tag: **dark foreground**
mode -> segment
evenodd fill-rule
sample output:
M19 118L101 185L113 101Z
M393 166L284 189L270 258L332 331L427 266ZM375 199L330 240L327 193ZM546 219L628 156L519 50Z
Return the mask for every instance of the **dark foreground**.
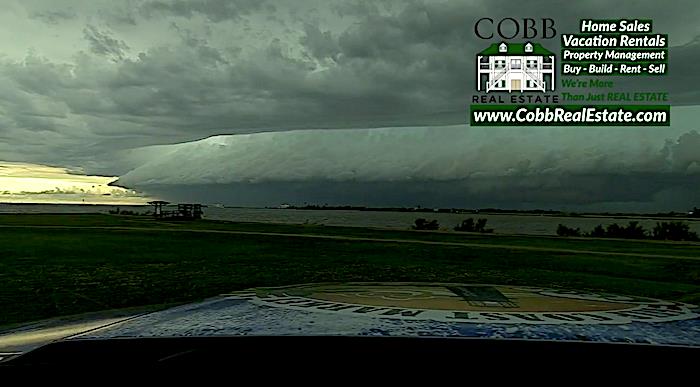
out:
M126 307L188 302L240 289L314 282L367 281L409 281L510 284L599 291L693 303L700 303L700 245L689 243L608 240L395 231L334 227L208 222L166 223L138 217L95 215L0 215L0 317L0 325L5 327L45 318Z
M661 371L659 364L672 364L677 367L690 366L700 351L696 348L602 343L444 338L350 337L241 336L236 337L141 338L137 339L65 341L51 344L0 365L0 370L28 371L33 368L69 369L80 363L81 367L132 370L136 367L162 367L176 369L202 368L212 371L229 369L233 363L236 367L236 377L249 376L260 377L259 367L269 368L259 361L272 355L281 360L273 365L277 373L287 380L292 376L308 380L322 377L324 372L359 373L370 367L373 376L408 377L429 373L435 377L433 369L440 369L439 376L464 376L464 364L480 367L477 373L492 369L502 371L504 362L511 361L508 371L547 367L547 372L564 369L579 371L582 364L594 365L598 375L603 370L616 374L622 371L627 379L631 376L625 366L620 368L620 359L638 366L650 366L647 376L655 370ZM407 364L414 364L417 368L409 373L399 371ZM349 371L348 364L355 364L360 369ZM299 348L305 348L302 357Z

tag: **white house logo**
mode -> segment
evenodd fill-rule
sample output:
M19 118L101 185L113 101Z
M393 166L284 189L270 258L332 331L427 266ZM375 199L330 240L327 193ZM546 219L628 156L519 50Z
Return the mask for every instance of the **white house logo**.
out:
M555 90L555 55L538 43L527 42L513 43L508 42L495 43L477 54L477 90L487 92L546 92Z
M536 324L624 324L636 322L658 323L698 318L697 308L688 304L635 297L540 288L488 285L411 283L345 283L341 284L314 284L275 288L261 288L235 293L229 297L246 300L260 306L355 316L410 320L427 320L458 323Z

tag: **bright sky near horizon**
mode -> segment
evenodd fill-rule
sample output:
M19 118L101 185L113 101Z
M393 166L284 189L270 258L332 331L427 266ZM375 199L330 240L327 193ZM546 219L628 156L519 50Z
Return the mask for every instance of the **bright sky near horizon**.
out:
M25 163L0 162L0 202L9 203L61 203L72 204L76 203L97 204L142 204L151 199L132 190L107 185L114 181L117 177L86 175L64 168Z

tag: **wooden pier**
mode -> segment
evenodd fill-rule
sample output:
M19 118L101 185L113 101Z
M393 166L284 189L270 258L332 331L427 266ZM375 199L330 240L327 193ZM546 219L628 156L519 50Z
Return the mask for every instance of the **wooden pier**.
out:
M168 210L167 207L170 203L166 201L153 201L148 203L154 206L153 214L155 218L161 219L178 220L192 220L201 219L203 214L203 205L199 204L186 203L182 204L177 204L177 210Z

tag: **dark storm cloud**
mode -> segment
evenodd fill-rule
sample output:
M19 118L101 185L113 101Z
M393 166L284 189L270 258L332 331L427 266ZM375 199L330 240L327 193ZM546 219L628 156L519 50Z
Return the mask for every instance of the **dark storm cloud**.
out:
M180 16L181 17L190 18L196 15L200 15L214 22L239 19L243 15L248 15L253 12L263 9L269 12L275 8L262 0L193 0L189 1L183 0L174 0L170 1L162 0L146 1L140 9L143 15L150 18L160 15Z
M138 12L136 9L129 7L128 2L126 5L122 3L116 3L111 7L107 7L103 9L99 9L97 12L97 16L101 19L105 21L107 25L113 26L126 25L136 26L138 22Z
M211 31L209 28L205 28L206 33L204 37L199 37L189 29L180 27L177 23L172 23L171 26L173 30L177 31L185 45L195 50L200 56L203 62L218 62L224 64L229 64L229 63L218 49L212 47L207 40L206 37L211 36Z
M75 10L71 8L68 9L40 11L32 13L31 17L41 20L49 24L57 24L63 21L75 19L78 16Z
M84 37L89 42L90 51L98 55L107 56L115 60L121 60L124 56L124 51L129 49L129 46L123 41L114 38L109 35L109 33L99 31L94 25L88 25L83 29Z
M578 18L653 17L655 31L671 34L671 71L667 77L642 84L619 80L620 87L645 91L652 88L670 90L674 103L698 104L700 77L695 69L699 54L700 8L695 2L616 1L614 7L602 0L582 2L531 1L523 3L502 0L484 1L320 1L295 2L242 0L151 0L120 3L96 0L91 2L69 1L63 10L51 2L32 2L26 14L34 15L66 39L62 54L54 57L54 40L30 42L35 51L0 59L0 153L6 159L83 166L90 172L122 174L128 172L127 166L112 163L111 157L122 149L197 140L211 135L310 128L362 128L388 126L454 124L465 123L465 108L474 90L474 54L492 42L474 37L473 24L480 17L554 18L558 32L575 32ZM528 159L512 156L512 182L516 185L528 171ZM687 127L675 128L666 137L674 139L697 128L688 123ZM548 182L531 178L556 196L565 195ZM542 42L555 52L560 48L558 39ZM564 186L574 186L575 176L560 180ZM659 132L654 152L663 144L664 132ZM667 164L655 164L664 174ZM487 161L489 152L480 149ZM506 136L500 146L511 142ZM398 136L397 147L405 140ZM543 133L541 141L550 141ZM615 180L601 177L603 182Z
M697 86L700 82L700 76L698 73L696 64L700 62L700 36L698 36L686 43L669 49L669 73L666 77L648 80L644 82L644 89L652 89L669 92L671 97L672 103L678 105L693 105L700 104L700 88ZM632 79L623 79L620 86L630 90L640 90L640 83Z
M340 52L340 48L330 31L321 31L317 25L306 23L304 26L304 31L305 35L299 41L307 48L309 53L314 57L323 59L328 58L336 61Z
M460 1L431 2L414 1L317 3L315 17L284 27L295 29L296 35L273 34L267 37L252 39L245 31L227 32L179 20L168 22L170 16L189 17L200 15L217 20L236 19L244 26L252 15L273 15L268 6L258 1L159 1L132 2L130 7L119 7L108 2L97 13L123 16L134 22L134 12L146 14L152 19L138 22L147 26L161 19L166 20L159 37L169 37L167 44L154 35L151 44L126 39L124 33L95 24L81 27L91 53L120 61L111 66L104 66L83 54L59 74L53 72L62 65L49 60L42 67L19 63L4 63L5 70L20 79L9 79L58 104L63 103L73 113L107 125L93 130L118 132L124 126L142 126L142 140L170 133L173 141L192 140L216 134L313 127L325 128L452 123L464 122L464 107L474 90L473 71L474 53L489 44L474 37L473 24L480 17L498 18L515 15L556 18L558 31L574 30L578 17L655 16L655 30L681 33L676 20L684 21L697 15L699 7L688 1L671 8L654 2L618 2L613 10L604 2L576 2L554 8L551 1L529 1L526 8L503 1L476 2ZM673 71L662 81L673 94L675 102L696 103L700 100L692 85L700 82L694 67L699 50L690 43L671 49ZM321 22L335 13L351 19L347 26L338 27ZM293 11L276 2L276 18ZM140 48L127 57L129 46ZM549 43L558 47L557 39ZM180 39L173 44L173 35Z

